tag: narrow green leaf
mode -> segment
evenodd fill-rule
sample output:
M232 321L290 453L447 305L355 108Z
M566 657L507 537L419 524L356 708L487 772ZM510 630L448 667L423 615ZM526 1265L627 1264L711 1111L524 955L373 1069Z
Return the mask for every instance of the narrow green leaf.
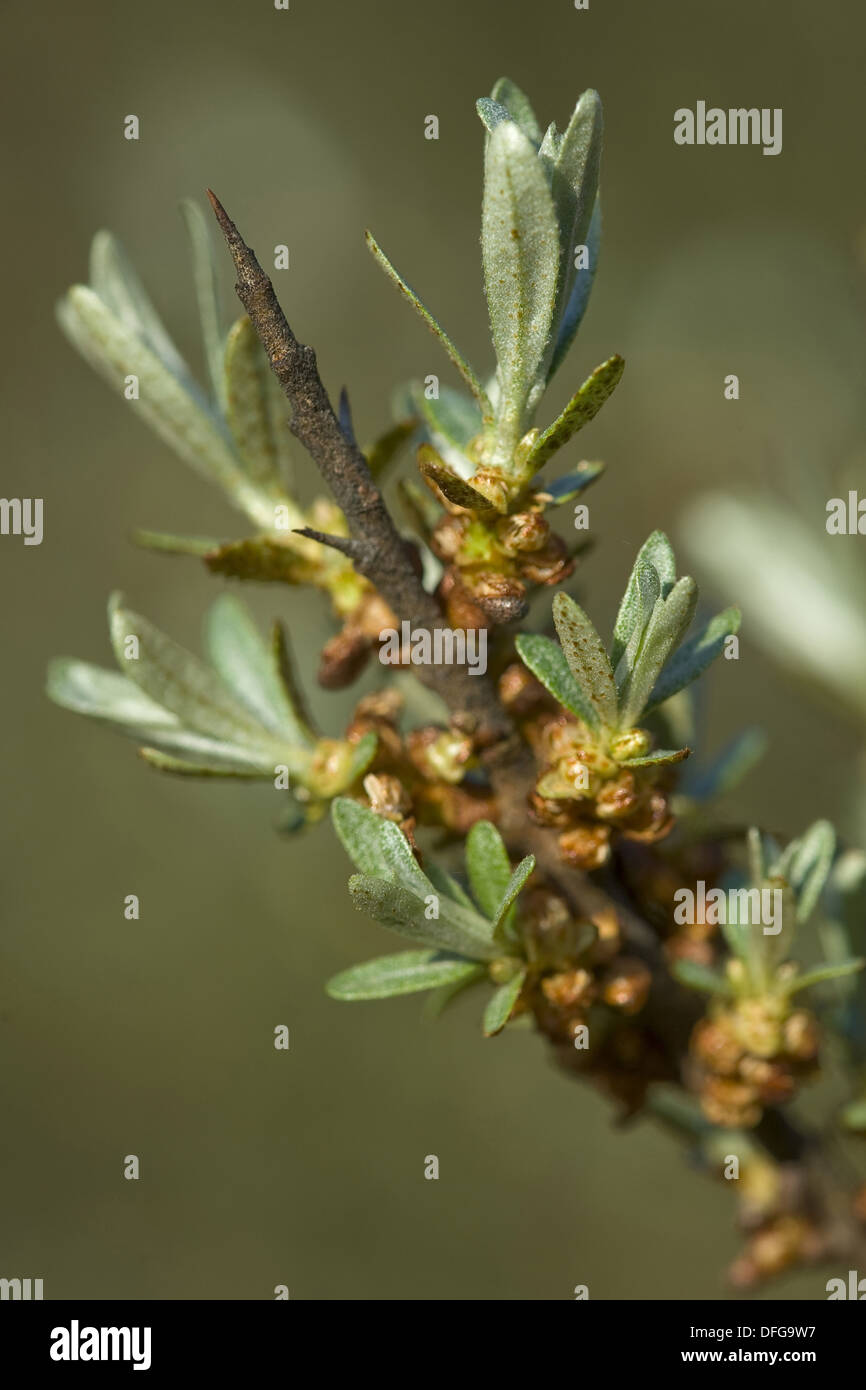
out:
M658 750L645 756L630 759L623 761L622 766L627 768L644 767L673 764L685 760L690 754L690 749L686 747L676 750Z
M614 629L611 657L611 662L615 669L619 664L642 612L639 582L642 571L647 565L656 571L660 584L661 597L666 597L675 582L676 570L674 554L667 536L662 531L655 531L645 540L638 553L619 610Z
M269 402L270 367L266 354L248 317L243 315L231 328L225 341L224 364L221 370L226 419L248 475L253 482L271 494L272 500L278 497L282 500L283 485Z
M71 658L56 658L48 664L46 692L55 703L74 712L109 722L133 726L134 736L137 729L178 728L177 718L141 691L135 683L123 675Z
M428 399L420 383L413 393L413 398L426 420L432 432L439 435L454 448L464 455L470 443L481 431L483 425L481 414L474 400L451 388L440 385L438 399Z
M526 410L532 407L544 383L538 376L551 332L558 270L559 251L557 222L548 181L533 144L514 122L503 122L495 127L487 139L482 217L482 251L485 288L501 393L500 415L517 438L523 433Z
M221 778L245 780L259 780L273 776L273 768L252 767L243 763L200 762L187 760L151 747L140 747L139 754L143 760L160 772L187 777L202 778Z
M333 801L331 809L332 820L339 839L352 861L363 874L376 878L388 878L391 872L382 847L381 827L384 821L372 811L351 798L339 797Z
M219 307L216 265L209 221L197 203L190 199L184 199L179 205L189 238L195 288L207 367L214 395L221 408L225 409L225 382L223 370L223 337Z
M727 978L708 967L691 960L681 958L673 962L671 972L679 982L691 988L725 997L732 997L732 988Z
M818 820L800 837L789 844L770 872L785 878L791 885L797 900L796 921L801 924L806 921L815 907L829 875L836 847L836 835L833 825L827 820Z
M615 669L615 678L620 695L633 674L655 607L661 596L661 583L658 572L651 564L640 562L637 572L637 610L633 627L625 649Z
M594 732L600 732L600 722L596 711L588 695L578 684L558 643L543 635L523 633L516 638L516 649L522 661L555 699L579 718Z
M630 728L638 722L658 678L666 662L681 642L692 620L697 602L697 586L691 577L683 577L674 585L666 599L660 597L655 605L633 670L623 684L620 695L620 728Z
M794 977L786 986L786 994L792 995L802 990L824 982L852 975L862 969L866 963L863 959L850 959L843 961L811 968L799 976Z
M263 583L314 584L319 572L309 557L290 545L263 535L219 544L203 556L205 564L212 572L236 579Z
M590 88L581 95L563 136L555 162L553 184L560 215L560 226L569 228L568 249L570 254L576 244L585 244L597 197L603 134L602 104L597 92Z
M486 917L494 919L511 877L511 870L508 855L500 833L494 824L485 820L475 823L470 830L466 842L466 865L474 898Z
M121 324L149 347L172 375L188 383L192 381L188 366L178 352L121 244L113 234L103 230L93 237L90 258L90 277L92 289L107 309Z
M380 266L405 296L433 334L437 337L478 403L485 421L492 421L492 408L488 397L474 372L445 332L411 287L403 279L368 230L365 234L368 246Z
M583 610L565 592L558 592L553 601L554 622L566 658L576 681L589 697L602 727L615 728L617 720L617 694L613 671L603 644L592 622Z
M249 712L276 736L302 744L311 742L309 732L297 717L274 662L272 649L260 635L245 605L233 595L224 594L214 602L208 614L205 627L207 652L214 667L228 688Z
M604 463L582 461L573 472L548 483L540 484L536 494L550 499L550 505L557 506L569 502L583 491L600 476L605 467Z
M381 820L380 845L389 873L389 877L402 887L415 894L422 899L433 892L433 885L421 868L405 835L397 824L388 820Z
M122 675L71 659L61 658L50 663L46 688L50 698L63 707L90 717L147 746L148 750L174 757L179 761L251 776L273 776L278 761L288 765L295 776L305 770L306 764L302 750L289 750L280 745L269 748L267 754L251 749L248 745L225 739L208 737L183 726L178 718L143 692L136 684Z
M586 311L593 284L599 257L602 227L601 202L597 196L593 214L585 241L575 243L587 246L587 265L579 270L574 269L574 278L566 304L561 314L555 345L548 371L549 382L565 357L576 335Z
M559 416L539 437L526 465L527 473L532 476L581 429L593 419L615 388L623 374L625 363L621 356L615 355L598 367L582 385Z
M437 950L451 951L473 960L493 959L501 949L486 935L456 925L450 914L428 918L424 899L391 881L359 874L349 878L349 890L355 907L390 929L405 937ZM478 917L479 926L486 929L486 924ZM471 916L462 909L465 917Z
M156 353L131 329L113 315L93 291L83 286L74 286L58 306L58 317L64 332L87 360L121 396L129 375L138 377L138 398L127 403L186 462L225 491L233 502L262 525L272 523L273 506L263 507L261 496L241 471L222 428L204 402L190 391L185 381L172 373Z
M275 755L281 746L242 704L236 701L216 674L202 662L157 629L145 617L126 608L120 595L114 594L109 604L109 620L112 643L119 666L147 695L175 715L187 728L210 737L253 747L266 758L273 752L275 762L284 761ZM130 638L138 639L135 644L126 642Z
M502 104L490 98L484 97L476 100L476 110L488 133L492 132L495 127L502 122L514 119L512 113Z
M527 970L520 970L512 979L495 990L488 1003L483 1016L483 1034L488 1037L493 1036L502 1031L509 1019L517 1001L526 978Z
M348 968L330 979L324 988L331 998L346 1001L370 1000L409 994L444 986L462 986L477 975L478 967L474 963L455 956L428 950L402 952L382 957Z
M183 554L203 558L224 543L220 540L215 538L192 536L181 536L167 533L138 529L132 533L132 538L135 543L143 548L174 554Z
M477 512L481 516L496 515L497 509L491 501L446 465L429 445L423 443L418 450L418 468L424 478L435 484L446 498L455 505Z
M500 902L493 915L493 934L495 939L501 940L505 932L505 928L508 922L510 911L524 885L534 870L536 863L535 857L531 855L521 860L512 873L507 884Z
M505 108L508 116L516 122L528 139L538 145L542 137L541 129L531 104L525 93L512 81L505 76L497 80L491 92L491 98L493 102Z
M649 712L700 676L724 649L726 638L739 630L741 615L739 608L731 606L711 619L702 632L683 645L673 656L662 671L645 708L645 712Z

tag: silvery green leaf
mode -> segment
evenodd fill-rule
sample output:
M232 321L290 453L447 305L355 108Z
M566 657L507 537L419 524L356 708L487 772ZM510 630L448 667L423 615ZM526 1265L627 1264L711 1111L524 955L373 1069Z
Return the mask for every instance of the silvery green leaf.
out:
M132 533L133 542L141 547L172 554L183 554L202 558L222 546L224 542L213 537L185 536L139 529Z
M649 712L682 689L702 674L723 650L727 637L740 629L741 613L737 607L730 607L712 618L702 632L681 647L674 655L663 670L649 699L645 712Z
M331 817L337 834L345 850L356 866L362 873L371 877L388 878L391 872L383 851L381 837L382 818L355 800L345 797L338 797L332 802Z
M599 717L588 695L575 679L561 647L551 639L540 634L523 633L516 638L516 648L521 660L556 700L580 719L596 733L600 730Z
M512 113L504 106L490 98L485 97L476 100L476 109L480 118L489 133L503 121L514 119Z
M473 921L473 915L460 908L464 921L456 920L457 912L445 914L440 910L440 918L428 917L424 899L391 881L359 874L349 878L349 889L354 905L385 926L410 939L434 949L451 951L474 960L493 959L501 950L489 936L486 923L475 914L472 929L465 923Z
M655 570L659 579L661 596L666 597L676 579L675 557L667 536L662 531L655 531L645 540L638 553L619 610L614 629L611 658L614 667L618 666L635 627L642 617L642 607L639 583L641 571L648 566Z
M515 974L512 979L497 988L491 997L483 1016L483 1034L488 1037L493 1036L502 1031L509 1019L522 989L527 973L525 969Z
M613 671L605 648L592 622L583 610L566 593L558 592L553 601L554 622L566 658L576 681L589 697L602 727L612 729L617 726L617 694Z
M447 443L464 453L470 443L481 431L483 422L480 411L474 400L450 388L440 385L438 399L428 399L422 386L418 385L412 397L423 414L431 430L444 438Z
M580 463L575 471L553 481L539 485L538 492L550 499L550 504L556 506L564 504L572 500L600 476L606 466L600 462L585 462Z
M492 100L506 109L508 114L518 125L526 136L537 145L541 141L542 132L528 97L513 81L506 77L501 77L494 85L491 95Z
M569 256L575 244L585 244L597 196L603 133L602 105L598 93L590 89L581 94L563 137L555 164L553 185L561 227L570 229Z
M709 967L688 959L681 958L674 961L671 967L671 972L678 981L690 988L725 997L731 997L733 990L727 978Z
M466 842L466 865L474 898L486 917L495 919L499 905L508 886L511 873L509 858L501 834L493 823L484 820L475 823L470 830Z
M246 780L260 780L264 777L272 777L274 771L272 767L263 767L238 760L236 763L227 757L223 762L214 758L208 762L203 755L200 761L183 759L156 748L144 746L139 749L139 756L158 771L180 776L202 778L222 778Z
M800 837L790 843L771 870L771 874L783 877L790 883L797 899L796 920L801 924L807 920L817 903L831 870L836 844L835 829L829 821L819 819Z
M437 864L430 862L426 867L427 874L437 894L451 899L455 902L471 910L475 911L475 905L459 881L452 876Z
M324 988L331 998L347 1001L368 1000L408 994L444 986L463 985L478 975L478 967L474 963L453 955L428 950L403 952L368 961L345 970L330 979Z
M384 859L388 869L388 876L402 887L422 898L433 892L433 885L421 869L407 838L397 824L388 820L381 820L380 843Z
M551 121L545 132L539 147L539 157L546 166L549 178L552 178L552 169L561 146L563 137L557 130L556 123Z
M625 364L623 358L617 354L596 368L578 390L558 417L539 437L527 461L526 470L530 477L536 472L581 429L593 419L615 388L622 376Z
M866 962L862 959L850 959L845 961L813 967L808 970L801 975L793 977L785 986L785 992L790 996L802 990L818 984L849 976L863 969Z
M586 245L588 265L580 269L574 269L574 276L565 305L560 315L556 339L547 377L549 382L566 355L576 335L586 311L593 284L599 257L602 227L601 202L598 196L585 242L575 242L575 246ZM574 256L574 248L572 248L572 267Z
M734 576L748 576L749 622L767 651L800 679L808 675L839 699L862 722L866 717L866 612L862 603L862 579L848 579L834 544L827 544L823 526L814 527L812 516L801 518L781 504L778 496L735 498L720 492L699 497L686 509L682 532L687 545L724 592L730 592Z
M501 396L499 415L516 443L524 431L526 414L540 394L539 372L551 333L559 259L558 232L553 201L544 168L532 143L514 122L504 122L496 126L487 140L482 217L482 250L485 286Z
M219 485L239 507L264 526L273 523L272 505L263 510L260 496L243 475L219 423L146 344L105 306L93 291L83 286L74 286L58 306L58 318L67 336L96 370L121 394L127 375L136 375L139 383L139 398L127 402L171 448L197 471Z
M112 723L130 726L135 737L141 729L178 728L177 718L140 690L136 684L123 675L71 658L57 658L49 663L46 686L47 693L54 702L71 711Z
M615 669L615 677L620 692L633 672L653 613L661 595L661 585L658 573L651 564L640 562L637 569L636 588L636 597L637 603L634 624L625 649Z
M620 727L629 728L636 724L644 709L661 671L668 659L680 644L693 618L697 600L697 586L692 578L685 576L674 585L666 599L660 597L655 605L633 670L623 684L620 695Z
M109 602L109 622L112 643L119 666L147 695L175 715L186 728L209 737L254 747L266 757L280 746L242 704L236 701L214 671L156 628L144 617L126 608L120 595L114 594ZM130 636L137 639L138 656L126 655L127 640Z
M180 208L190 242L194 282L207 367L214 395L221 408L225 408L225 382L223 368L223 336L218 300L216 265L209 222L198 204L189 199L183 199Z
M534 856L530 855L522 859L510 876L499 903L493 914L493 934L495 939L502 939L511 920L511 910L524 885L535 869L536 861Z
M233 595L224 594L215 601L209 612L206 623L207 652L215 669L227 687L250 713L275 735L301 745L311 743L310 731L297 716L275 663L273 648L262 639L244 604Z
M368 246L380 266L405 296L433 334L437 337L477 401L486 422L492 419L492 411L489 399L474 372L434 317L386 256L372 234L368 230L365 235Z
M317 779L321 794L331 797L351 787L366 771L375 756L378 746L378 736L372 731L368 731L356 743L348 745L349 756L333 784L329 785L327 780Z
M765 840L759 828L755 826L750 826L747 831L746 841L750 881L754 886L759 887L770 877L770 871L768 866Z
M690 755L690 748L681 748L676 750L668 750L664 749L636 758L624 760L622 766L629 768L658 766L674 764L684 760Z
M246 471L255 484L276 496L282 494L282 480L269 400L271 373L267 357L248 317L243 316L232 326L225 341L223 365L221 369L222 390L226 419Z
M112 315L130 332L139 338L156 355L171 374L189 385L191 381L189 369L171 339L120 242L109 231L99 231L92 240L90 259L90 276L92 290Z

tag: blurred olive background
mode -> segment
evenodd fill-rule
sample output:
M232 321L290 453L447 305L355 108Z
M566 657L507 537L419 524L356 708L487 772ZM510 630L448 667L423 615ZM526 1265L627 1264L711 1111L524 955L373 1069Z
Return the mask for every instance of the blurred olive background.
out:
M154 0L44 7L5 0L1 139L4 167L3 495L45 498L44 544L1 538L4 800L0 1002L2 1276L43 1277L46 1297L269 1299L280 1282L298 1299L568 1299L582 1282L594 1298L723 1297L722 1267L736 1252L732 1194L698 1174L648 1121L618 1132L606 1101L558 1076L531 1033L481 1040L476 998L429 1026L416 999L350 1007L326 999L321 982L335 970L394 944L349 906L344 857L324 824L301 842L276 835L273 792L162 779L137 761L133 745L51 706L42 694L45 661L62 653L110 664L104 602L113 587L178 639L196 645L203 611L220 586L192 561L139 552L128 539L134 526L240 536L243 526L79 360L54 326L54 300L85 273L91 234L107 225L125 242L181 348L200 369L195 312L178 199L213 186L267 265L276 242L290 245L291 267L276 283L294 329L315 346L329 388L350 385L359 436L367 439L387 421L391 388L409 375L451 374L444 357L366 254L361 233L368 224L473 361L489 363L478 245L482 135L472 104L505 72L530 92L542 121L565 123L579 91L594 85L606 103L605 242L591 309L544 413L544 423L597 362L620 350L629 364L615 399L559 465L600 456L609 471L588 497L597 549L576 580L598 618L609 622L637 545L654 525L677 530L684 501L706 489L764 482L784 500L795 468L831 473L860 459L866 326L861 268L864 204L860 86L866 16L853 4L595 0L581 13L567 0L438 0L434 5L296 0L282 13L265 0ZM708 711L710 748L748 721L771 728L771 750L728 807L788 834L824 814L850 833L859 730L820 696L799 689L748 641L748 575L731 583L746 612L741 660L716 669ZM675 147L672 112L697 103L784 108L784 149ZM259 617L287 616L310 683L327 625L324 602L304 592L248 592ZM343 727L349 698L316 692L315 709L331 733ZM823 1272L777 1286L790 1297L823 1297ZM740 374L740 402L722 399L726 373ZM290 1026L291 1051L274 1052L273 1027ZM141 1180L123 1180L123 1157L140 1156ZM439 1155L440 1181L423 1180L424 1155ZM127 893L140 895L140 922L122 916ZM140 116L140 141L122 138L126 114ZM425 115L439 116L440 140L424 140Z

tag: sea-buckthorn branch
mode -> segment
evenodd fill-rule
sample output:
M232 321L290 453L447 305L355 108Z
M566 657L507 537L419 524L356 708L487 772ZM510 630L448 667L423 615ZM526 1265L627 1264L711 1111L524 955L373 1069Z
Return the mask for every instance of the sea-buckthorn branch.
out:
M207 192L237 270L236 290L291 407L290 430L309 453L332 492L347 521L354 543L350 555L356 568L375 586L400 619L431 630L446 623L436 600L424 588L410 548L400 536L359 447L341 426L320 376L314 350L298 341L285 317L270 280L215 195ZM511 723L500 705L491 684L463 669L431 666L423 668L422 678L459 712L483 744L508 735Z

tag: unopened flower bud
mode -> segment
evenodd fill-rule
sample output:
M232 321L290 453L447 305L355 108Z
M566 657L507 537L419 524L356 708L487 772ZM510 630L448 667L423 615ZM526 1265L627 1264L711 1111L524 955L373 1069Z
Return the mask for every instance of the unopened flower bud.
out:
M650 734L645 730L638 728L633 728L621 734L612 742L610 750L613 757L620 762L630 759L644 756L649 752L652 742Z

